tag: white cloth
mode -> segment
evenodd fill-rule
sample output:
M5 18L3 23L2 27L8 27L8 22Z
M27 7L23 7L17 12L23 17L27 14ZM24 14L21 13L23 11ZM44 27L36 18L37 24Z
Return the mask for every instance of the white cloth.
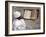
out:
M24 19L19 19L21 20L16 19L13 21L14 29L15 30L25 30L26 29L26 25Z

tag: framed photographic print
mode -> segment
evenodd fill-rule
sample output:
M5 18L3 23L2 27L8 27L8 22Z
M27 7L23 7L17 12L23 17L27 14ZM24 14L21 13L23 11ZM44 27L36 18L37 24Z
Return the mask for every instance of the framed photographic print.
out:
M15 1L5 1L5 34L6 36L10 36L23 35L27 35L40 34L44 34L45 32L45 3L35 2L29 2Z

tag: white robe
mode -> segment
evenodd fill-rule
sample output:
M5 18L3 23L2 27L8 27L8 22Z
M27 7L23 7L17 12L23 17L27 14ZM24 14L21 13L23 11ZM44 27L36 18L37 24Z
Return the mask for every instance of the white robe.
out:
M24 19L19 19L21 20L16 19L13 21L14 29L15 30L25 30L26 29L26 25Z

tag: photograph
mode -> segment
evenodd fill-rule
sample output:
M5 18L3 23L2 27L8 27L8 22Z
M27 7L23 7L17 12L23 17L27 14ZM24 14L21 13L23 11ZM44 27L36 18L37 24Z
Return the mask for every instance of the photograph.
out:
M36 29L40 29L40 8L36 7L37 8L33 7L18 7L12 6L12 26L13 30L16 30L14 31L19 30L27 30Z
M27 2L13 1L5 1L5 34L6 36L10 36L23 35L27 35L40 34L44 34L45 32L45 3L33 2Z

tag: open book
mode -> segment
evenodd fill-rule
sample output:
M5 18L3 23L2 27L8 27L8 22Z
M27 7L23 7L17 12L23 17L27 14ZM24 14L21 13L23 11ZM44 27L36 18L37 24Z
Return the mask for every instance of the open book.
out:
M37 11L35 10L30 11L32 10L25 10L24 17L24 18L29 19L36 19L37 17Z

